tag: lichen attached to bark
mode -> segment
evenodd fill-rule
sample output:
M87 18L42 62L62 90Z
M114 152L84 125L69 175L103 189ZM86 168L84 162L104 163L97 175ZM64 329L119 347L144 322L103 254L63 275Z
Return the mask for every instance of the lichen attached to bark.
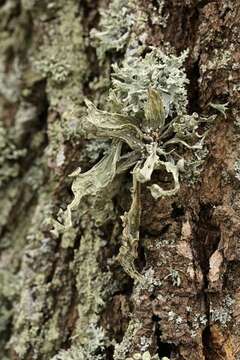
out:
M172 176L172 188L164 189L157 184L153 184L149 186L152 195L155 199L176 194L180 187L180 172L184 170L184 150L189 150L194 158L194 151L203 148L204 133L200 135L198 128L199 124L208 123L214 120L215 116L208 118L202 117L195 113L191 115L186 114L187 96L185 86L187 80L183 68L183 64L186 54L179 56L166 56L156 49L151 48L145 57L131 56L119 67L114 66L113 83L109 96L109 112L98 110L90 101L86 100L88 114L81 119L80 134L91 139L111 139L112 143L109 152L92 169L85 173L78 169L71 175L75 177L72 186L74 199L68 206L65 218L65 231L69 231L72 226L72 211L78 208L84 196L95 196L102 192L109 192L108 187L116 176L135 166L133 170L133 196L131 208L124 218L123 244L120 250L119 259L126 272L133 278L140 280L142 276L136 271L134 263L138 255L139 228L140 222L140 184L149 182L155 170L164 170ZM127 144L128 150L121 151L124 143Z

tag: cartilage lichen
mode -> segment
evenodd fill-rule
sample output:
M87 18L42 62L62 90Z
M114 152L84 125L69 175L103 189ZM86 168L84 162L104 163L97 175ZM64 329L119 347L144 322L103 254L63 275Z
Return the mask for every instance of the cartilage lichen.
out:
M135 268L134 262L138 255L139 229L140 224L141 206L140 196L142 183L150 182L152 174L155 170L166 171L172 178L172 187L165 189L158 184L150 184L149 189L154 198L174 195L179 191L180 185L179 173L184 171L184 149L192 154L203 147L204 132L201 136L198 132L199 123L206 123L216 118L214 116L210 118L202 117L195 113L191 115L186 113L187 95L185 87L187 80L183 68L183 64L186 54L177 57L172 55L168 56L155 48L151 48L150 52L143 57L133 57L123 62L122 66L114 66L113 85L110 91L108 107L111 111L102 111L96 108L90 101L86 99L87 115L82 118L81 135L89 139L110 139L112 142L108 152L103 158L88 171L83 174L79 168L70 175L74 178L72 188L74 200L68 205L65 223L65 228L72 228L72 212L78 208L84 196L94 196L98 198L99 193L108 193L110 185L117 176L131 169L133 179L132 202L130 210L123 215L123 241L118 258L127 273L135 279L144 280Z

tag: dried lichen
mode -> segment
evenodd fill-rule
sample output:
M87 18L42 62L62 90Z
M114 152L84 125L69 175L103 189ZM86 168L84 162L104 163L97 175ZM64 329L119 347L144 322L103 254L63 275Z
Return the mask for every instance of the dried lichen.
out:
M107 188L112 182L115 177L133 167L133 191L131 208L123 217L124 226L123 237L123 242L119 255L119 259L126 272L135 279L141 280L142 278L135 269L134 262L138 255L139 223L141 209L140 200L140 191L141 183L149 182L155 170L164 170L172 176L172 188L164 189L158 184L153 184L149 186L152 196L156 199L163 196L172 196L180 189L179 175L184 169L183 149L186 149L194 154L194 151L202 149L204 136L198 133L198 127L200 123L206 123L215 118L204 118L195 113L191 115L186 114L187 96L184 86L187 82L182 66L185 55L178 57L165 55L153 48L150 53L131 62L124 62L122 67L115 67L113 79L113 86L109 98L109 106L112 111L100 111L87 99L88 114L82 118L81 135L91 139L112 139L112 144L107 154L91 169L83 174L79 168L71 176L75 177L72 186L74 200L68 206L65 222L66 231L72 227L72 211L78 208L84 196L97 196L101 193L108 192ZM122 151L122 143L128 144L129 151Z

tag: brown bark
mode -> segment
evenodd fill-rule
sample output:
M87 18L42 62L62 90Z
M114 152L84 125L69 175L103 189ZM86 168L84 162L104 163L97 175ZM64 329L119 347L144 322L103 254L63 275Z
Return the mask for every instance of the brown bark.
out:
M4 359L51 359L62 351L70 351L58 359L116 359L133 358L134 354L149 351L153 356L192 360L240 359L240 299L240 257L239 232L240 226L239 185L240 177L238 168L240 152L239 40L240 5L237 0L200 1L194 0L165 0L161 16L165 18L166 26L152 21L161 1L142 0L134 5L139 19L144 18L145 45L159 47L166 53L169 47L179 55L183 49L190 48L186 68L190 83L188 87L189 111L208 114L213 112L208 103L229 103L226 117L219 114L206 139L208 154L197 183L184 179L176 196L154 200L145 186L141 193L142 208L138 270L154 280L154 285L143 287L126 275L116 259L121 241L122 225L120 217L130 206L129 178L125 177L114 198L114 208L108 222L98 228L91 212L91 200L85 201L72 234L66 234L73 240L72 247L63 248L61 232L54 232L53 219L61 219L60 207L64 210L72 198L70 173L80 165L86 171L98 158L91 158L91 151L86 149L87 141L68 133L69 113L81 115L84 110L83 97L90 97L100 104L104 103L110 82L110 65L123 56L125 51L106 54L102 65L97 59L96 50L90 43L90 32L99 22L99 7L110 5L103 1L19 1L0 1L0 55L0 103L1 129L6 130L7 144L2 153L8 149L26 149L25 153L10 160L0 154L5 162L0 191L0 233L1 237L0 276L0 355ZM140 20L134 27L134 36L141 38ZM161 183L160 175L154 174L155 182Z

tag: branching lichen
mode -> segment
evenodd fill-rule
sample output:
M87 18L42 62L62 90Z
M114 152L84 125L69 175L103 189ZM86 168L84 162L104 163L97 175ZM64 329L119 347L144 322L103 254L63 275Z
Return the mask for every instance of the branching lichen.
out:
M174 55L166 55L154 47L145 57L140 57L135 55L126 57L121 66L113 64L113 86L110 92L110 98L118 111L128 115L135 116L141 120L148 97L148 89L152 88L159 92L162 98L166 117L175 114L179 115L186 113L187 99L187 91L185 86L188 82L183 66L183 64L187 56L188 52L184 52L178 57Z
M112 144L107 154L91 169L83 174L79 168L71 176L75 177L72 186L74 197L73 201L68 205L64 228L69 229L72 225L72 212L78 208L83 197L87 195L96 196L101 193L108 192L108 187L116 176L132 168L133 181L132 204L128 213L123 216L123 243L118 257L126 272L135 279L141 280L142 278L135 268L134 262L138 254L139 230L141 209L140 198L140 192L141 184L150 181L154 171L164 171L172 177L172 187L164 189L158 184L153 184L148 187L155 200L161 197L175 195L180 187L179 175L184 169L184 149L192 154L203 147L204 134L200 135L198 131L199 124L206 123L215 118L214 116L210 118L202 117L195 113L191 115L186 114L187 96L185 86L187 80L183 68L183 64L186 54L179 57L165 55L156 49L151 49L151 52L144 57L135 58L124 62L122 67L114 66L113 86L110 92L108 107L111 111L102 111L98 109L87 99L86 102L88 114L82 118L81 135L90 139L112 139Z

